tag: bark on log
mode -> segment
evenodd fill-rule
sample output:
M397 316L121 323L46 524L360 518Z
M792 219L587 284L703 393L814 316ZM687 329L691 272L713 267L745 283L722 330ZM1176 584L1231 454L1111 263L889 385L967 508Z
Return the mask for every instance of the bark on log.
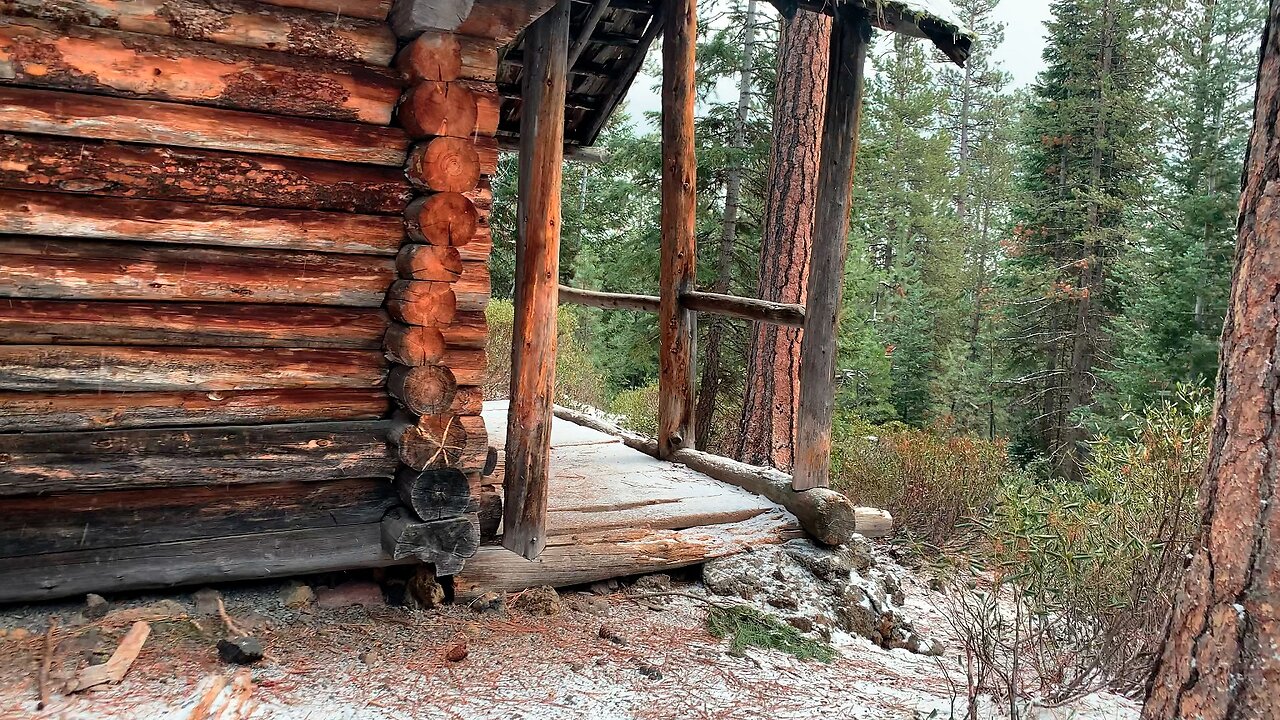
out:
M28 345L70 344L109 345L164 345L214 347L250 347L378 349L389 320L380 310L365 309L241 304L198 304L54 301L8 299L0 303L0 336L4 342Z
M387 125L402 85L397 73L371 67L242 48L232 48L204 43L74 25L63 26L32 19L0 18L0 61L6 68L5 83L126 97L183 102L278 114Z
M80 25L287 53L291 55L322 58L387 66L395 53L397 39L385 23L354 19L348 16L323 16L303 10L275 8L246 0L1 0L0 14L41 19L64 25Z
M420 471L444 468L454 468L466 471L479 471L484 469L488 456L488 435L482 419L478 416L460 416L445 414L414 418L401 413L393 419L388 438L396 447L401 462L411 468Z
M395 60L396 67L401 70L409 83L425 81L448 82L465 79L487 82L495 82L498 65L497 47L492 40L459 35L455 33L432 31L425 31L400 51Z
M497 534L500 528L502 519L502 497L501 488L493 485L484 485L481 490L478 500L478 506L477 515L479 523L480 538L482 542L492 540Z
M680 301L683 306L694 311L739 318L758 322L797 327L803 326L805 313L803 306L796 304L786 304L714 293L700 292L688 292L681 296Z
M384 439L388 423L384 421L189 428L177 433L167 428L127 430L0 434L0 496L185 486L223 486L294 481L318 481L343 478L392 478L396 467L395 456Z
M419 471L403 466L396 472L395 487L402 504L409 508L416 517L426 521L432 521L476 511L477 499L478 477L470 477L460 470L449 468L435 470Z
M487 319L483 312L459 312L450 324L441 328L446 343L449 347L483 349L487 347L488 334Z
M0 345L0 389L39 392L81 390L134 392L157 391L205 391L322 388L374 388L382 385L386 371L383 356L377 351L314 349L197 348L97 346L52 346Z
M445 351L445 339L438 328L392 324L387 329L383 345L386 357L390 362L410 367L438 364Z
M371 125L285 117L275 115L35 89L0 86L0 130L84 138L370 164L402 168L408 154L409 140L400 129Z
M412 557L432 565L437 576L451 576L460 571L468 558L473 557L479 548L479 522L475 514L424 523L410 517L400 508L392 508L382 522L383 549L396 560Z
M248 208L233 206L115 198L96 198L92 204L73 194L9 191L0 195L0 233L87 238L137 240L148 242L181 243L321 251L325 252L394 255L399 250L404 235L402 219L396 217L312 211Z
M453 283L461 277L463 266L458 250L452 247L421 244L408 244L401 248L396 261L396 269L400 278L408 280Z
M457 390L457 382L452 371L447 366L431 365L412 367L398 365L393 366L387 378L387 390L399 405L415 415L433 415L445 412L453 403Z
M453 192L466 192L476 188L481 175L481 162L477 146L471 139L448 137L441 137L415 145L408 159L406 174L417 189L424 191Z
M96 392L56 393L0 392L0 432L43 432L211 425L271 424L355 420L376 420L386 417L390 410L390 400L383 389L320 389L188 392Z
M477 97L464 85L454 82L423 81L411 87L405 94L397 108L397 123L411 137L417 139L439 136L467 138L477 132Z
M264 3L280 7L303 9L332 15L336 17L355 17L365 19L381 21L386 20L394 0L258 0Z
M457 307L457 300L454 292L449 284L403 280L397 280L387 294L386 304L387 310L392 318L406 324L428 326L444 326L449 324L454 317Z
M444 192L416 198L404 210L406 229L410 238L417 242L443 246L465 246L472 241L476 233L479 219L477 207L469 198L459 193Z
M389 482L377 479L353 479L316 483L270 483L242 487L231 493L219 487L133 490L88 494L76 494L0 499L0 514L8 521L0 525L0 557L21 556L243 535L254 533L315 528L330 528L378 522L399 500Z
M279 157L267 157L156 146L145 146L11 134L0 135L0 152L6 159L0 167L0 187L18 190L39 190L91 195L312 210L333 210L355 213L399 213L412 196L412 188L399 169Z

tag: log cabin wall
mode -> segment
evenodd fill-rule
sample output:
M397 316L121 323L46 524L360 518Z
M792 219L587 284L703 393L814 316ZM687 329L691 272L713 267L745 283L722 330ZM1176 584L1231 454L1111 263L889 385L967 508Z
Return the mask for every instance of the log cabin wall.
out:
M0 602L387 564L411 554L453 568L475 547L482 475L493 463L480 411L489 282L488 177L496 167L496 40L429 31L401 50L387 22L389 0L0 0Z

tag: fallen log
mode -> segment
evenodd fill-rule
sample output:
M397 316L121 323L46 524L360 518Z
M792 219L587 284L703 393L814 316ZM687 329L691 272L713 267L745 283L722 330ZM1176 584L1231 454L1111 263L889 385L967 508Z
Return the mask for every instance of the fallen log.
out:
M0 86L0 130L60 136L152 144L380 165L400 169L406 161L410 141L402 130L382 126L298 118L178 104L14 87Z
M396 268L400 278L408 280L452 283L459 279L464 268L458 250L452 247L423 244L407 244L401 248L396 261Z
M404 211L406 229L410 238L417 242L441 246L465 246L473 240L478 226L478 213L476 205L467 197L459 193L443 192L420 197L409 203Z
M387 125L402 87L398 74L384 69L264 51L74 25L61 25L33 19L1 18L0 23L0 62L5 63L7 82L21 85L127 97L201 104L224 108Z
M473 472L471 477L460 470L451 468L421 471L402 466L396 473L395 486L400 501L419 519L431 521L475 511L479 477Z
M457 310L457 299L451 284L445 283L397 280L387 292L386 303L387 311L393 319L409 325L436 326L446 326L452 321Z
M428 30L423 32L401 50L395 59L395 66L402 71L410 84L424 81L449 82L461 79L468 79L491 82L495 81L498 65L497 45L490 39L464 36L453 33Z
M396 560L412 557L422 562L433 565L437 576L447 576L455 574L462 569L467 559L475 555L479 547L479 523L475 514L427 522L419 521L410 517L402 509L393 508L382 521L383 550Z
M445 412L453 404L458 384L450 368L439 365L429 365L412 367L397 365L391 368L386 381L387 390L399 405L415 415L433 415Z

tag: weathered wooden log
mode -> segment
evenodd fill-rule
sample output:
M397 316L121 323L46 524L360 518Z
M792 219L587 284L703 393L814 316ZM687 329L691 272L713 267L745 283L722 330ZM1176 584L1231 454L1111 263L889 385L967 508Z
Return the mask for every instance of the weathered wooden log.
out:
M483 312L459 312L450 324L441 328L446 344L451 347L485 349L487 345L488 335L487 319Z
M479 548L479 522L475 514L427 522L423 522L411 517L400 508L394 508L387 513L382 523L383 550L397 560L413 557L422 562L432 565L437 576L452 576L462 569L467 559L475 555Z
M396 473L394 484L400 500L419 519L429 521L475 512L477 506L478 486L478 477L453 468L420 471L402 466Z
M451 285L444 283L423 282L406 280L397 280L387 292L386 308L392 318L409 325L438 326L448 325L454 317L457 307L457 300Z
M391 216L244 207L102 197L86 203L83 197L60 193L8 191L0 195L0 233L89 238L137 240L148 242L181 243L321 251L325 252L394 255L399 250L404 235L402 219Z
M560 284L558 297L560 304L569 304L607 309L628 310L657 314L660 309L660 299L656 296L605 292L586 290Z
M502 520L502 492L500 487L492 485L483 485L478 498L477 516L479 521L480 537L482 542L490 540L497 536Z
M499 154L498 140L494 137L478 136L472 139L480 166L480 172L483 178L491 176L496 172Z
M414 418L400 412L393 418L388 437L396 447L401 462L417 471L450 467L468 471L478 471L485 467L488 454L488 435L482 419L478 416L461 416L445 414Z
M157 487L238 485L267 482L314 481L354 477L391 478L396 468L395 455L385 441L387 421L185 428L181 433L165 428L125 430L0 434L0 495L7 496Z
M462 83L423 81L409 88L397 108L397 123L411 137L418 139L436 136L469 137L477 132L477 97Z
M384 479L352 479L313 483L269 483L239 487L233 494L220 487L184 487L0 499L0 515L7 519L0 526L0 557L7 557L234 536L273 531L336 527L379 522L387 510L399 503L393 487Z
M14 87L0 86L0 130L87 138L369 164L402 168L408 154L409 140L400 129L371 125L298 118L186 105Z
M464 79L491 82L495 81L498 64L497 46L491 39L464 36L453 33L428 30L419 35L402 49L395 59L395 66L401 70L410 84L424 81L449 82Z
M465 245L459 247L460 255L464 262L488 263L492 252L492 232L486 220L482 217L470 242Z
M476 100L477 112L475 135L485 137L491 137L497 134L501 116L501 98L495 83L475 80L464 80L459 83L468 88ZM497 149L498 145L486 142L486 149L491 146Z
M383 346L387 359L391 362L406 366L413 367L438 364L445 351L445 340L439 328L393 324L387 328Z
M390 412L390 400L383 389L318 389L184 392L101 392L97 391L66 393L0 392L0 432L39 432L209 425L272 424L317 421L374 420L384 418Z
M776 302L707 292L688 292L680 296L680 302L684 307L694 311L794 327L803 327L805 313L803 305Z
M475 235L478 223L478 210L472 200L459 193L445 192L419 197L408 204L404 211L406 229L410 238L417 242L443 246L464 246L470 243Z
M381 21L386 20L394 0L258 0L267 4L282 7L303 9L323 13L330 14L335 17L353 17Z
M246 0L3 0L0 4L0 13L11 16L32 17L64 25L73 24L282 52L294 55L364 63L387 66L395 53L396 39L386 23L365 21L345 16L321 16L309 11L277 8Z
M482 312L487 306L492 296L491 285L491 279L487 263L481 262L464 262L462 276L451 286L456 298L456 307L459 312Z
M313 268L316 272L359 276L374 273L381 279L394 270L393 258L363 255L243 248L232 249L206 246L137 242L119 242L38 236L0 235L0 251L5 254L59 258L115 258L123 262L170 263L183 260L194 262L249 268L276 267L294 271Z
M483 387L477 386L461 386L455 396L454 402L449 409L449 414L464 416L478 416L483 410Z
M0 342L30 345L63 344L113 345L117 344L216 347L250 347L378 349L390 321L380 310L368 309L246 304L199 304L55 301L7 299L0 303Z
M448 367L437 365L428 365L413 367L395 365L389 372L386 383L388 392L394 397L399 405L415 415L433 415L445 412L453 403L458 384L453 373Z
M427 30L451 31L459 35L491 38L499 46L506 45L552 6L551 0L498 0L477 4L469 0L399 0L387 18L398 37L412 38Z
M106 346L54 346L0 345L0 389L38 392L84 390L133 392L154 391L204 391L321 388L372 388L382 386L386 370L382 354L376 351L321 349L195 348Z
M43 190L80 194L284 208L370 213L399 213L412 196L411 186L398 168L184 149L161 146L145 146L11 134L1 134L0 151L6 161L0 165L0 187L18 190Z
M461 277L463 266L458 250L452 247L424 244L407 244L401 248L396 261L396 269L400 278L408 280L453 283Z
M234 109L388 125L402 85L397 73L377 68L264 51L74 25L60 25L33 19L0 18L0 60L7 68L5 83L119 96L194 103Z
M415 187L424 191L463 192L475 189L482 173L478 145L469 138L441 137L414 145L407 163L406 174Z
M481 386L487 378L487 354L484 350L447 347L440 362L451 369L459 385L464 386Z
M305 574L398 564L381 549L381 522L376 523L273 532L45 554L31 554L0 560L0 602L37 601L85 595L88 591L109 593Z
M180 255L179 248L160 248L156 246L70 241L49 243L44 254L9 252L31 244L30 240L8 241L0 237L0 294L8 297L80 300L147 300L276 303L362 307L379 307L395 274L390 262L383 258L301 253L295 259L282 252L264 252L266 261L278 260L280 265L249 265L242 262L224 263L199 256L234 255L234 251L199 250L192 259L185 261L167 256ZM296 263L312 256L324 258L312 269ZM114 249L122 251L118 257L103 257ZM129 257L132 250L139 248L141 257Z

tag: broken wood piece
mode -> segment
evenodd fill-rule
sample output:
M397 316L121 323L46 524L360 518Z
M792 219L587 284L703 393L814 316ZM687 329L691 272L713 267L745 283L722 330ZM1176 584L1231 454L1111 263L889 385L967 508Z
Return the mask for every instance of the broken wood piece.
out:
M479 549L479 523L476 515L472 514L440 520L425 522L412 517L403 508L393 508L382 521L383 550L396 560L412 557L433 565L437 576L453 575L461 570L466 560L474 556Z
M105 664L86 667L78 673L75 686L70 692L78 692L99 685L121 681L139 654L151 631L150 623L139 620L132 625L109 660Z

